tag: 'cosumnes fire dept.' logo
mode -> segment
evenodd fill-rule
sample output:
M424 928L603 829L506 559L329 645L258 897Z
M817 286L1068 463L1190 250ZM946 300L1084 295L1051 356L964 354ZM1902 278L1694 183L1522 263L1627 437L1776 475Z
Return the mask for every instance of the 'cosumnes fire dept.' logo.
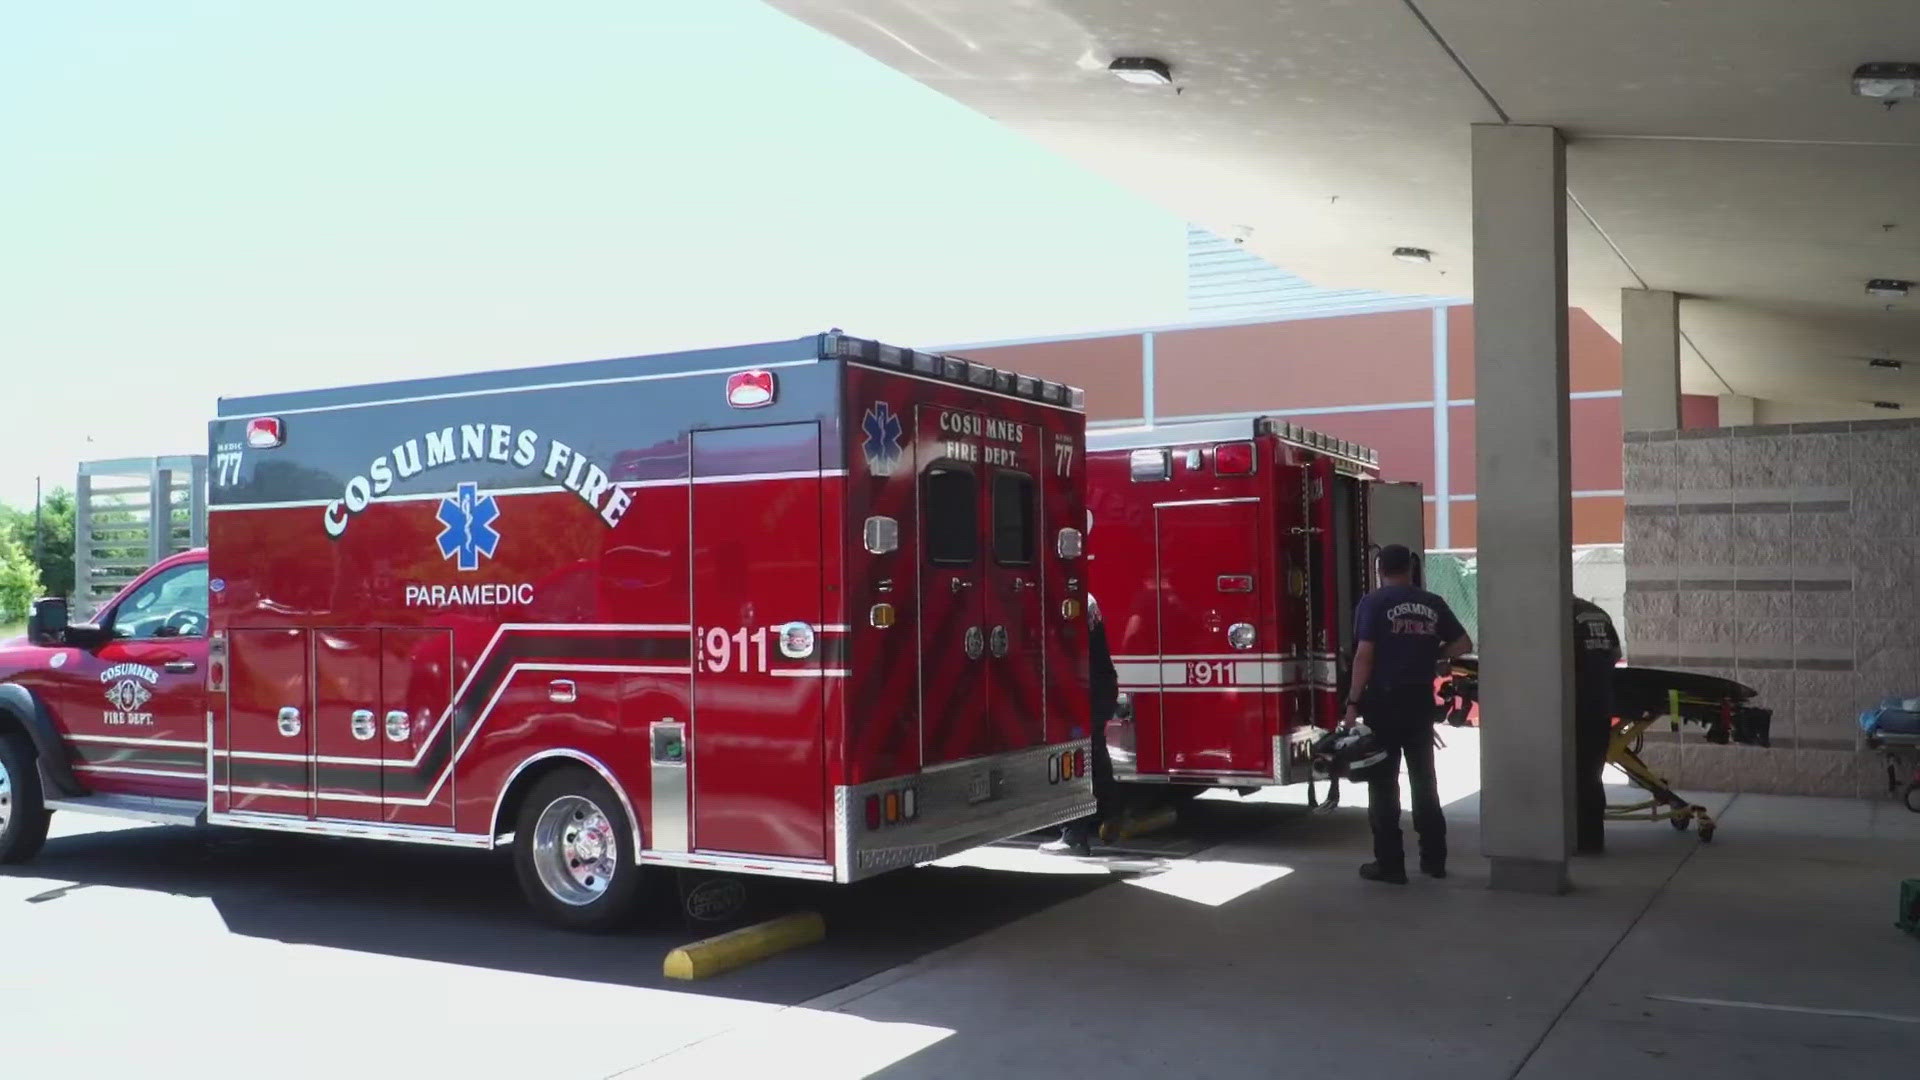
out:
M152 713L140 710L153 698L153 688L157 686L160 676L156 670L141 664L125 663L112 666L100 673L100 681L106 685L105 698L109 707L104 716L107 726L145 726L152 724Z

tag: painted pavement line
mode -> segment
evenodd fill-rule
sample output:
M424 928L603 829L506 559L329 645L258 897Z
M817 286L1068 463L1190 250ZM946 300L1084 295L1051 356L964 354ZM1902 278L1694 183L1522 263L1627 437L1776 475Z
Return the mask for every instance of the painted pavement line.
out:
M1920 1025L1920 1017L1886 1013L1706 998L1701 998L1656 994L1648 994L1647 999L1656 1001L1714 1007L1759 1010L1832 1017L1873 1020L1895 1023Z

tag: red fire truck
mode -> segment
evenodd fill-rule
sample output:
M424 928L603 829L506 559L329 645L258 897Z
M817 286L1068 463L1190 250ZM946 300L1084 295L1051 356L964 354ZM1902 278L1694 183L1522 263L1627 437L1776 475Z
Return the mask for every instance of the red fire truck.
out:
M604 927L626 913L649 866L850 882L1089 813L1084 530L1084 419L1081 390L951 357L894 348L834 332L779 343L222 401L212 424L209 547L158 564L85 623L70 623L60 601L38 604L28 639L0 649L0 862L31 857L54 810L486 849L511 842L528 900L564 926Z
M1392 542L1423 550L1424 513L1418 485L1381 482L1376 452L1278 419L1256 418L1098 431L1088 435L1091 590L1105 618L1122 694L1122 709L1107 731L1116 776L1125 781L1171 785L1171 794L1191 795L1215 786L1246 789L1308 780L1311 742L1342 715L1355 603L1372 582L1372 552Z

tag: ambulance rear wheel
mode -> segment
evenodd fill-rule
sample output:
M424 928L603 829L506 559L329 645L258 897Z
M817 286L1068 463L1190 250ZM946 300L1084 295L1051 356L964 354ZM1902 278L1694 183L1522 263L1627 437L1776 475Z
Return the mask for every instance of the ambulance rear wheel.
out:
M22 863L32 859L41 850L48 832L50 813L44 806L37 767L33 753L24 739L15 736L0 734L0 864Z
M564 768L540 780L529 793L518 815L514 853L517 876L527 901L543 918L561 928L584 931L606 931L626 925L637 911L641 888L641 870L632 847L633 830L616 795L600 777L585 768Z

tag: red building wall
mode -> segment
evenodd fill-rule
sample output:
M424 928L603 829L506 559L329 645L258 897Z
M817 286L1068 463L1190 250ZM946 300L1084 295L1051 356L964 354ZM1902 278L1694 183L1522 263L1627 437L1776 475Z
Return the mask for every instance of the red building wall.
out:
M993 343L947 349L984 363L1065 381L1085 388L1090 422L1120 424L1251 415L1283 415L1297 423L1375 448L1387 479L1419 482L1429 499L1429 545L1471 549L1476 543L1474 436L1473 310L1469 304L1441 304L1428 307L1214 326L1179 327L1052 340ZM1620 543L1624 508L1621 462L1620 351L1618 343L1583 311L1570 312L1570 408L1576 544ZM1717 400L1690 397L1682 404L1687 427L1717 423Z

